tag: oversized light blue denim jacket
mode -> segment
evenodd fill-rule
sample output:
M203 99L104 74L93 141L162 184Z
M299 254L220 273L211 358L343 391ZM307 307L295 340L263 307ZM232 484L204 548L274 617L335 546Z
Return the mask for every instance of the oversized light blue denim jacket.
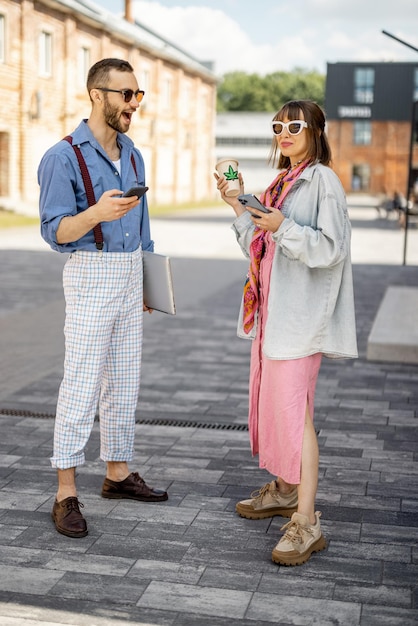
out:
M263 352L268 358L281 360L301 358L319 352L330 358L354 358L358 357L356 332L352 272L350 251L351 230L344 191L338 178L331 168L318 163L305 169L286 197L282 209L285 219L273 236L276 246L271 274L268 304L268 316L264 335ZM244 255L249 258L249 249L254 229L249 213L245 212L235 220L232 226ZM244 333L242 321L243 302L238 322L238 336L251 339L255 337L257 321L249 334Z

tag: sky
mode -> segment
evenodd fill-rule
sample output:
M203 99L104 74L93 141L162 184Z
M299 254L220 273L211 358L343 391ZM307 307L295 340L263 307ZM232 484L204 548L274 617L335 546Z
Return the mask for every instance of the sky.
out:
M346 62L418 61L418 0L302 0L292 3L287 0L131 0L135 19L201 61L214 61L214 72L219 76L231 71L242 71L264 75L278 71L289 71L298 68L326 73L327 63ZM94 0L95 4L113 13L120 14L124 11L124 0ZM382 29L400 39L402 43L382 33ZM411 44L416 50L412 49L404 44Z

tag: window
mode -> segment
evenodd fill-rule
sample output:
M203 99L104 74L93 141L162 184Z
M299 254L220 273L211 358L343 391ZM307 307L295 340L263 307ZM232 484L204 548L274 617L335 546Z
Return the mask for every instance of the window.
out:
M45 31L42 31L39 37L39 75L41 76L48 77L52 75L52 34Z
M163 104L165 108L169 108L171 107L172 97L172 83L170 78L166 78L163 83L163 89L162 98Z
M139 89L145 91L145 96L141 104L141 110L145 110L150 100L151 95L150 91L151 89L151 85L150 72L149 68L145 68L140 72L139 79Z
M140 89L145 91L146 96L150 89L150 73L149 69L143 69L140 74L140 82L139 87Z
M270 146L272 142L270 137L232 137L216 137L216 145L231 145L262 146Z
M371 145L371 122L363 120L358 120L353 122L353 145Z
M5 19L4 15L0 15L0 62L4 62L5 60Z
M357 165L353 165L352 169L351 186L351 191L368 191L370 187L370 166L367 164L359 164Z
M369 104L374 102L374 70L369 68L356 68L354 72L354 100L356 103Z
M85 85L87 78L88 73L90 66L91 55L89 47L82 46L79 50L78 67L78 81L80 85Z
M413 108L413 117L411 133L412 140L414 144L418 144L418 101L417 99L414 103Z

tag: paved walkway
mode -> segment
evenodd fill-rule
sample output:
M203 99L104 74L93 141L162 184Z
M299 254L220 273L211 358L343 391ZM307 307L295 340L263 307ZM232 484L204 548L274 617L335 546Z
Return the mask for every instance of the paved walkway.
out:
M96 426L89 443L86 463L78 472L79 493L89 525L89 536L77 541L57 534L49 517L55 490L55 475L49 464L56 394L62 373L63 344L62 335L63 311L61 271L65 259L45 248L33 228L11 243L11 234L0 233L0 564L0 622L2 626L65 625L81 626L129 624L164 626L361 626L410 626L418 624L418 365L366 361L367 338L386 288L391 285L418 286L417 230L410 230L411 256L408 266L401 266L403 234L393 221L379 220L374 208L352 207L354 276L360 357L354 361L323 361L318 384L316 418L321 454L317 508L322 511L323 528L330 546L301 567L287 568L272 564L269 555L279 537L284 518L251 522L235 516L234 504L270 478L250 456L246 426L249 343L235 338L236 315L246 263L237 253L229 215L222 209L152 221L157 250L172 254L178 313L173 317L156 313L146 317L142 390L137 410L136 468L149 483L169 490L169 501L156 505L102 500L99 495L103 476Z

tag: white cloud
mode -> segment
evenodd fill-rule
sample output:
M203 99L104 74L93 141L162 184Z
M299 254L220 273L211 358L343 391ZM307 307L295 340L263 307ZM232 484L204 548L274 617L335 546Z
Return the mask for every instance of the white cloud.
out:
M145 24L156 32L202 61L215 61L215 71L223 73L237 68L237 58L241 67L245 66L246 60L251 61L251 49L253 45L248 36L242 29L238 23L221 11L207 7L178 7L168 8L161 5L157 2L150 2L140 1L134 5L137 20Z
M327 62L350 61L418 60L418 53L411 50L382 34L382 28L418 47L418 17L417 0L397 0L395 8L392 0L380 0L378 7L365 0L302 0L292 9L285 0L265 1L263 11L254 10L254 6L225 0L222 4L218 2L212 3L223 9L209 6L189 6L165 6L158 1L140 0L133 4L136 19L202 61L214 61L217 75L236 70L262 74L278 71L289 71L296 67L319 70L325 74Z

